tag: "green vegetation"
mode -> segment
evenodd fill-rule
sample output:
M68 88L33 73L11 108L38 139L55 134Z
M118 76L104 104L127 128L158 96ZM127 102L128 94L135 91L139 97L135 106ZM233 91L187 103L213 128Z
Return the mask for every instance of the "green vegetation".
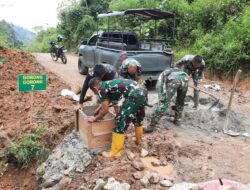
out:
M40 51L44 52L48 51L48 34L52 38L56 38L55 34L62 34L67 38L65 44L69 49L74 50L81 40L86 40L96 29L96 14L106 12L112 10L123 10L133 8L158 8L162 10L174 12L176 15L176 36L175 43L172 47L176 53L176 60L187 54L199 54L203 56L207 65L207 69L221 75L229 76L235 73L236 69L241 68L248 74L250 70L250 49L249 45L250 37L250 3L246 0L166 0L162 1L158 0L147 0L143 1L139 0L96 0L90 1L86 0L74 1L65 0L69 5L59 8L59 16L60 22L57 28L53 32L41 31L38 35L37 40L30 50ZM170 23L166 21L160 21L157 25L157 34L161 36L166 36L170 37L172 32ZM154 26L153 22L147 22L144 28L143 35L148 36L152 35ZM135 20L128 18L129 21L126 28L132 28L139 25ZM118 28L119 23L111 27ZM105 21L100 28L107 25Z
M28 30L18 26L16 26L7 22L3 20L1 21L0 19L0 46L2 46L6 48L14 48L21 49L26 45L31 42L34 38L35 34Z
M23 46L21 45L23 45L21 41L19 41L16 37L15 32L11 26L10 24L3 20L1 21L0 22L0 45L6 48L19 48Z
M28 165L32 160L37 159L37 158L48 154L48 149L44 148L44 146L39 142L39 138L35 134L29 133L24 136L24 137L20 142L19 144L13 143L11 144L9 148L8 148L4 151L4 155L6 158L8 162L14 163L18 165L20 167L24 167Z
M36 52L49 52L50 48L50 46L49 42L53 40L56 40L58 35L57 30L56 28L49 28L46 30L42 30L39 32L38 33L34 41L29 45L26 48L27 51Z

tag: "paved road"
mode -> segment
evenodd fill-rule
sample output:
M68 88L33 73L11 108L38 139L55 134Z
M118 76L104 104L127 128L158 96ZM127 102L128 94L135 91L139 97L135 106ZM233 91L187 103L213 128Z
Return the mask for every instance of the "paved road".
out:
M58 76L64 81L68 84L69 84L72 89L74 89L82 86L85 76L78 73L78 57L73 55L68 55L67 53L67 57L68 61L67 64L63 64L60 59L56 62L53 61L49 53L34 53L33 55L36 57L37 61L47 69L52 72L56 74Z

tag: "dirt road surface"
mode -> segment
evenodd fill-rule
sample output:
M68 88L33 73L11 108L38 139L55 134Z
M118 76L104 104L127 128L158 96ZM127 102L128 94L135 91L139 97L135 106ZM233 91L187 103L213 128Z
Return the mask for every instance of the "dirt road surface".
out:
M54 61L53 61L49 53L35 53L32 55L34 55L39 63L47 69L52 72L58 76L65 82L69 85L70 85L72 89L74 89L78 87L82 87L82 86L84 79L84 75L79 74L78 69L78 59L77 55L71 55L67 54L67 60L68 60L67 64L64 64L60 61L62 60Z

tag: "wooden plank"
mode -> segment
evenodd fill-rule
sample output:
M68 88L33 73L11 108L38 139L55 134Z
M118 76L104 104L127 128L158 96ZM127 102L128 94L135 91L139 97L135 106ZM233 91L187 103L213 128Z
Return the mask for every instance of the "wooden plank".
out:
M80 109L78 113L79 128L79 132L81 136L82 136L84 141L85 141L88 147L89 142L89 138L88 134L89 130L89 126L88 126L89 124L87 120L87 117Z
M88 149L103 148L109 147L111 145L112 137L112 132L115 126L114 114L110 113L103 119L105 120L101 120L97 122L91 123L88 122L88 117L96 108L96 106L88 106L90 107L86 107L82 110L78 110L78 120L79 132L82 137L86 143L88 148Z
M115 122L113 118L112 120L106 120L106 121L104 120L93 123L92 127L92 131L93 135L95 133L105 132L108 132L113 130L115 126Z
M112 133L108 134L96 137L95 139L94 137L92 142L93 144L92 148L100 148L109 147L111 146L112 138Z

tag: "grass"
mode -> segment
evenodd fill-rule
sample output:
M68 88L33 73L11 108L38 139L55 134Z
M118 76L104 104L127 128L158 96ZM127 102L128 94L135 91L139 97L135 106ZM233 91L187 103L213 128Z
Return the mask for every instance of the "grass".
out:
M45 156L48 154L49 150L42 145L38 136L32 133L28 133L21 139L20 143L11 143L9 147L4 151L4 155L8 163L13 163L17 165L19 167L26 167L28 164L34 160L36 160L41 157Z

